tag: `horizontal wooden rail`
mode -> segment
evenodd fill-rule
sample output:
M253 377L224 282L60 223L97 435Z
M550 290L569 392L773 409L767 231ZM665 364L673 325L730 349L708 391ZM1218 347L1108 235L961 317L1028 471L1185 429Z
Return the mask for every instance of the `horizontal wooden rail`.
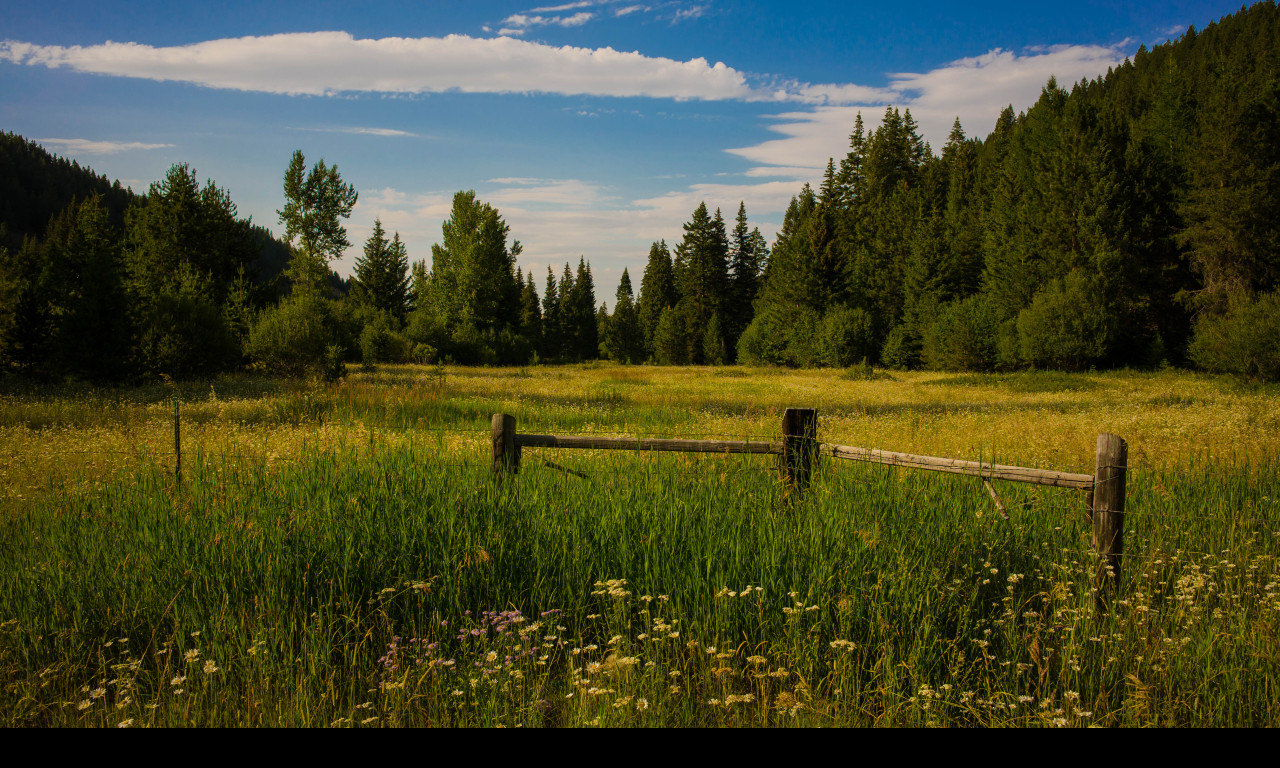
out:
M515 445L521 447L565 448L607 450L628 450L734 454L755 454L782 455L784 445L780 442L704 440L575 436L564 436L517 433L515 437Z
M1095 476L1063 472L993 464L937 457L923 456L857 447L822 443L818 449L821 454L839 458L994 479L1090 491L1094 488Z

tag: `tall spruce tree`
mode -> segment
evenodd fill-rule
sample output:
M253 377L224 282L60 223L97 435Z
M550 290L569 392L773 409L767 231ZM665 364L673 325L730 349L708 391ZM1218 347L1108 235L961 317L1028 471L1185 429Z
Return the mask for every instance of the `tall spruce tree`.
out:
M556 279L552 269L548 266L545 292L542 299L542 324L543 328L541 354L545 360L556 360L562 357L564 344L562 326L561 292L557 285Z
M657 241L652 244L642 279L640 296L637 302L637 312L644 341L646 356L655 355L654 340L661 315L664 310L675 305L678 300L674 282L673 265L670 252L667 247L665 241Z
M731 361L739 338L750 323L754 313L754 302L759 292L761 274L768 250L757 228L750 231L744 202L740 202L729 250L729 285L727 306L723 309L724 325L724 341Z
M406 249L397 232L391 241L387 240L380 219L375 219L375 226L364 247L363 255L356 259L354 277L355 289L373 309L386 313L400 323L405 321L410 305L410 290L409 261Z
M728 239L724 222L719 210L711 218L704 201L694 211L690 221L684 224L685 236L677 248L673 266L673 273L676 289L686 306L685 312L690 328L706 329L715 314L728 303L729 288L728 271ZM690 363L699 364L703 361L702 331L690 349Z
M639 317L635 307L631 282L627 269L624 269L616 294L615 309L607 328L607 334L604 340L605 346L610 358L621 363L638 363L644 360L645 352Z

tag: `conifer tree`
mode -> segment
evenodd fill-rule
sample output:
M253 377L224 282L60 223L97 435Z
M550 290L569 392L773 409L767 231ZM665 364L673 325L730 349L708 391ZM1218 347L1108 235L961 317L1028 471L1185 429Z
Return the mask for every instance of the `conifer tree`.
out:
M633 301L632 287L628 272L625 267L616 294L615 309L607 328L604 344L610 358L620 363L637 363L642 361L645 355L641 328L638 314Z
M675 285L682 302L686 303L685 314L690 327L705 329L712 316L728 303L728 237L720 210L711 218L705 203L701 203L684 226L685 236L677 248L673 269ZM701 330L690 350L690 363L702 363L703 349Z
M410 302L410 289L409 264L406 248L396 232L392 241L387 241L380 219L375 219L375 226L364 247L363 256L356 259L355 266L354 283L363 297L374 309L387 313L401 323L405 320Z
M564 342L562 330L561 293L552 269L548 266L545 292L542 299L542 322L543 326L542 345L542 355L544 359L551 360L561 359Z
M585 360L596 359L599 355L599 324L595 307L594 283L590 268L583 256L580 260L572 286L571 301L577 327L574 352L576 358Z
M523 282L523 287L521 291L521 312L520 331L529 344L531 349L539 350L539 356L543 348L542 331L542 315L537 292L532 272L527 277L527 282Z
M644 342L647 357L655 354L654 341L659 320L664 310L675 305L678 299L675 288L671 255L664 241L657 241L652 244L642 279L640 296L637 302L637 313Z

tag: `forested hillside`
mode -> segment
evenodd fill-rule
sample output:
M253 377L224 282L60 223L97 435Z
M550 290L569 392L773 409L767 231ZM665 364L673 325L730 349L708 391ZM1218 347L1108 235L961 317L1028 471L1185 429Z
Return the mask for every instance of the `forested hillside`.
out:
M875 132L854 125L848 155L830 164L820 190L805 189L794 199L772 253L754 321L741 343L747 358L802 365L860 356L892 366L982 370L1028 366L1075 369L1191 361L1211 367L1277 375L1275 292L1280 269L1280 13L1268 1L1153 50L1140 48L1132 59L1100 79L1069 86L1049 81L1036 105L1021 115L1007 108L986 140L966 138L958 123L939 155L921 141L909 112L889 109ZM1271 354L1241 338L1239 350L1223 344L1256 321L1271 323Z
M857 117L845 156L830 159L820 187L800 189L771 248L739 204L731 227L720 210L698 205L674 248L655 240L636 289L625 269L611 311L597 300L589 258L547 273L542 294L517 262L522 249L498 211L471 192L458 192L428 266L378 223L349 281L338 280L329 265L349 247L343 224L358 196L323 159L310 169L299 151L286 169L280 218L287 243L240 218L227 192L178 164L142 198L11 133L0 139L0 366L36 374L96 378L200 375L253 364L278 373L340 375L344 364L406 361L513 364L609 358L628 363L847 366L861 361L890 367L980 371L1189 365L1258 378L1280 379L1280 15L1273 2L1262 2L1149 51L1144 47L1106 76L1069 86L1050 79L1036 104L1021 115L1006 107L987 138L966 137L958 121L939 152L923 141L911 113L891 106L873 131Z

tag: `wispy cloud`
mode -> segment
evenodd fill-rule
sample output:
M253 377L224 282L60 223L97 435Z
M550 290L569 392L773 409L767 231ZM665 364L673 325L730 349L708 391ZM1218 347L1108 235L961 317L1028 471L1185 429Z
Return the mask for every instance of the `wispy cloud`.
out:
M569 16L551 16L516 14L508 17L502 21L502 26L499 30L499 35L521 35L531 28L542 26L576 27L584 25L596 15L590 12L580 12Z
M559 5L538 7L530 9L524 13L555 13L600 5L600 0L578 0L578 1Z
M675 10L673 17L673 23L678 23L682 21L699 18L706 10L706 6L702 5L695 5L685 8L679 8Z
M77 138L72 139L54 138L43 138L35 140L39 143L65 153L77 155L101 155L114 154L127 151L160 149L174 146L173 144L159 143L124 142L93 140Z
M421 137L421 134L395 129L368 127L296 127L292 130L331 133L340 133L362 135L369 135L381 137Z

